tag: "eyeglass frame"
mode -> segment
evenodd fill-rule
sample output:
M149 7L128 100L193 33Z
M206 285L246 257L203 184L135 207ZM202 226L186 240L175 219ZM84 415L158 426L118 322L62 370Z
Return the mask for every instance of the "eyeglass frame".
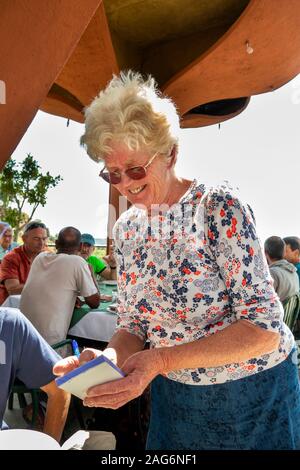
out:
M126 169L124 172L110 172L105 166L102 169L99 174L99 175L103 180L109 184L117 185L118 183L119 185L122 180L122 173L125 173L130 179L137 180L143 179L146 175L147 173L147 169L151 164L159 153L160 152L155 152L155 153L150 159L144 166L140 165ZM110 179L110 173L119 173L120 179L121 180L117 183L112 183L111 181L107 181L104 177L103 175L105 168L107 169L107 172ZM127 172L137 168L141 168L145 171L145 175L138 178L133 178L128 175Z

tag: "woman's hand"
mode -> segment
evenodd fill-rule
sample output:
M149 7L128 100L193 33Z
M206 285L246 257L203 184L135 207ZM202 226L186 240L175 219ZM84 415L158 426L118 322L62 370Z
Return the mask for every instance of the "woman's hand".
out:
M121 368L126 375L125 378L90 388L87 393L87 396L84 400L84 405L92 407L99 407L116 409L122 406L128 402L141 395L150 382L160 373L163 368L160 356L155 349L138 352L134 354L127 359Z

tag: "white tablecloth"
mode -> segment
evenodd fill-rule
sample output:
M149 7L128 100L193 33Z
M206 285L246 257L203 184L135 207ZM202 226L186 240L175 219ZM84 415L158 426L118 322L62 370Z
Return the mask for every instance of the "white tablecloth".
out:
M93 310L85 315L78 323L69 330L68 334L71 335L93 340L105 342L109 342L114 333L116 328L117 316L116 314L100 311Z
M101 311L93 310L88 313L75 325L67 332L71 335L93 340L105 342L109 342L115 331L117 319L117 315L112 313L105 312ZM19 308L21 295L13 295L8 297L2 305L4 307Z

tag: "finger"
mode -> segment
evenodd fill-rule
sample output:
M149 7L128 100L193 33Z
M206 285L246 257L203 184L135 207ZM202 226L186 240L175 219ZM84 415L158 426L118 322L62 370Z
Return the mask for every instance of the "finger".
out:
M103 355L106 357L115 364L117 364L117 354L115 349L113 348L107 348L103 351Z
M85 348L80 355L79 360L79 364L82 365L94 359L102 354L102 351L91 348Z
M71 356L57 362L54 366L53 369L53 373L56 375L60 376L65 374L73 370L79 366L79 359L75 356Z
M139 395L138 393L131 391L126 391L128 392L124 392L114 395L108 395L103 397L85 398L83 402L84 406L94 407L98 407L113 408L117 406L118 407L122 404L126 403L134 398Z
M119 393L124 392L131 389L133 384L126 379L128 378L124 378L98 385L92 387L87 390L87 397L103 396L108 395L115 395Z

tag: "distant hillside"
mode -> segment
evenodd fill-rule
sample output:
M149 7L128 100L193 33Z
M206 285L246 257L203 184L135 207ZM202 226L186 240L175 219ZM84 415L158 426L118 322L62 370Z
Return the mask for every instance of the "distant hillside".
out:
M95 238L96 244L98 246L106 246L107 241L106 238Z

